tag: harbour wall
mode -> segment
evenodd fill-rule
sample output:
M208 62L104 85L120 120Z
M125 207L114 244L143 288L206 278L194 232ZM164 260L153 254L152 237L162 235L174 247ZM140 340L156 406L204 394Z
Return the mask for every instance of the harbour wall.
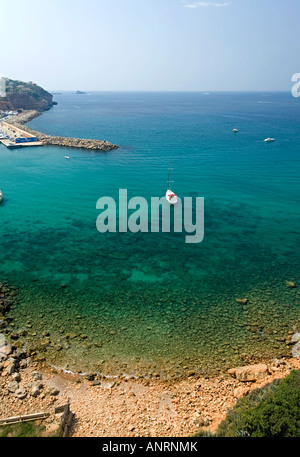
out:
M107 141L103 140L86 139L55 136L50 135L30 129L30 128L24 125L28 122L42 114L41 112L33 110L28 110L20 114L15 117L5 121L5 123L22 131L26 132L31 135L36 136L43 145L51 145L67 147L88 149L92 150L107 151L113 150L118 148L118 146Z

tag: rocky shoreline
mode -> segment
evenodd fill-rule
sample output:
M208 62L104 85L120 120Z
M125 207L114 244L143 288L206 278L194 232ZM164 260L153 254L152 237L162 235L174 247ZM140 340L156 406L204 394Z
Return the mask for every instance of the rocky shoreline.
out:
M300 368L299 357L287 357L256 363L247 360L245 366L231 368L228 372L213 377L203 376L199 377L191 376L181 380L165 382L158 379L128 378L113 378L90 373L66 373L48 365L46 361L39 360L36 352L25 344L21 337L27 330L15 330L13 320L9 313L11 307L17 300L18 292L16 288L5 283L0 286L0 418L45 411L50 413L45 422L48 430L56 430L60 421L55 413L55 406L64 404L70 401L71 410L75 413L73 436L87 437L96 436L110 437L119 436L123 437L130 436L175 437L191 436L201 428L207 431L214 432L219 424L225 417L229 408L233 407L237 400L251 391L279 378L286 376L291 370ZM296 344L293 334L288 342L291 346Z
M14 118L8 120L6 123L21 129L32 135L36 136L44 145L50 145L75 148L80 148L92 150L107 151L118 149L118 146L106 141L101 140L85 139L54 136L33 130L28 127L24 125L42 114L42 112L34 110L28 110L18 115Z

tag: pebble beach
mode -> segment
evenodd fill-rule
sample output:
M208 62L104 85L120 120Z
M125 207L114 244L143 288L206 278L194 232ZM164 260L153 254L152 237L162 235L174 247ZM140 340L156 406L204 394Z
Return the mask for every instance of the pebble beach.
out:
M69 402L71 410L75 415L72 427L72 437L187 437L192 436L201 429L213 433L237 400L248 393L288 374L291 370L300 368L300 357L291 357L261 361L245 360L245 355L241 358L242 366L230 369L217 376L188 376L183 379L171 382L132 376L122 377L114 377L90 373L71 373L37 360L30 348L22 345L15 337L11 319L4 317L19 293L14 289L3 283L0 290L1 304L1 322L2 339L0 370L0 419L39 412L49 412L49 417L43 421L47 433L55 432L59 424L59 418L54 409ZM291 336L287 343L291 350L299 342Z

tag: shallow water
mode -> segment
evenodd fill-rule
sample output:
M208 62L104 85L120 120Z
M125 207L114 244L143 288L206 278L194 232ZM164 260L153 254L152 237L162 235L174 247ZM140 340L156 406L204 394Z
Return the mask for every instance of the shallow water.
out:
M55 98L59 104L29 124L32 128L52 134L110 140L120 146L119 150L103 153L55 147L43 147L9 150L0 145L0 185L6 198L0 209L0 281L7 279L20 288L19 301L11 311L16 329L28 328L27 341L39 342L45 330L51 334L44 354L52 363L85 369L93 367L107 373L157 374L163 376L191 372L210 372L241 363L240 354L246 353L251 357L279 356L287 352L285 341L288 332L299 328L299 295L297 289L286 288L285 280L299 281L299 151L299 100L286 93L244 94L220 93L207 96L200 93L94 93L83 95L64 94ZM186 244L182 233L99 233L96 228L96 201L103 196L118 197L119 188L128 188L128 198L142 195L149 203L151 196L164 196L170 159L172 160L174 189L179 196L202 196L205 200L205 237L201 244ZM238 304L235 298L249 298L247 305ZM265 137L275 137L275 143L264 143ZM232 133L233 128L239 128L237 135Z

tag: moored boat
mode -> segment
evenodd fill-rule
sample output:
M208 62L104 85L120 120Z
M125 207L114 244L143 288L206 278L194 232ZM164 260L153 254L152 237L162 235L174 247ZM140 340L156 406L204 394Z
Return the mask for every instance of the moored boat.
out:
M178 200L177 195L169 189L168 189L166 193L166 197L167 201L171 204L176 204Z

